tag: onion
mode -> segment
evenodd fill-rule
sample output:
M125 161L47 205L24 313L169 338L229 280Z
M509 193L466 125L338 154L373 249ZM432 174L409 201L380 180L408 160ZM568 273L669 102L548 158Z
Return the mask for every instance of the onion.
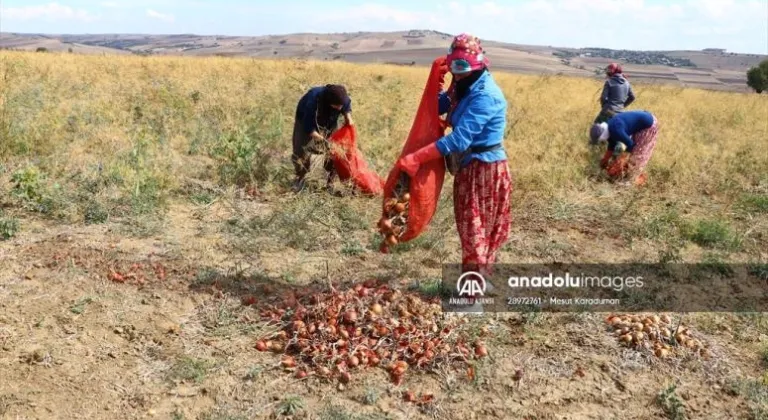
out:
M401 200L404 202L409 202L411 197L409 193L407 192L402 195Z
M411 402L415 401L415 396L413 392L411 391L406 391L403 397L405 402Z
M398 242L397 238L393 235L391 234L386 237L386 241L388 245L396 245Z
M343 318L346 323L353 323L357 321L357 314L354 310L350 310L346 312L345 311Z
M260 340L256 342L255 347L258 351L262 351L262 352L267 350L267 346L265 342L261 340Z
M347 372L342 372L340 376L340 381L342 384L346 384L350 382L351 378L351 375Z
M371 307L371 311L376 314L379 315L383 312L383 309L381 305L377 303L374 303Z
M475 348L475 352L476 356L481 357L486 357L488 354L487 348L483 345L479 345Z
M356 367L360 364L360 360L355 356L350 356L347 361L348 365L352 367Z
M300 370L296 372L296 378L301 379L305 378L307 375L306 371Z
M402 382L402 375L403 374L399 375L393 373L390 377L392 381L395 385L400 385Z
M380 233L386 234L391 232L393 228L392 222L388 219L383 217L380 221L379 223Z
M403 213L405 210L405 204L401 203L398 203L394 205L394 211L399 214Z
M281 362L282 366L287 368L291 368L296 366L295 359L294 361L293 357L287 356L288 357L284 357Z

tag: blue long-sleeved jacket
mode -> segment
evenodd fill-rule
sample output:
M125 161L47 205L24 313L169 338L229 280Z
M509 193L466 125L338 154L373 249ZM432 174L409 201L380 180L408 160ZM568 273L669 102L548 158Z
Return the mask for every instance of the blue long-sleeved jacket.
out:
M452 132L437 141L437 147L443 156L456 152L462 153L471 147L484 147L502 144L502 148L497 150L468 154L462 159L461 166L466 167L473 158L486 162L504 161L507 157L503 147L503 140L506 124L507 101L502 92L490 74L486 72L470 86L469 92L457 105L451 117ZM450 100L446 93L441 93L439 99L439 115L448 112L450 105Z
M653 124L654 118L652 114L646 111L630 111L617 114L607 122L609 134L607 149L613 151L618 142L624 143L627 147L627 152L632 152L634 146L634 142L631 136L643 130L650 128Z

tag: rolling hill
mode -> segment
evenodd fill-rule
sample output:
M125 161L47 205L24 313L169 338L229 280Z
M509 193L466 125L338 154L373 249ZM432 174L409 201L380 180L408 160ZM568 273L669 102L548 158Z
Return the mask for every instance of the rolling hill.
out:
M309 33L252 37L242 36L203 36L191 34L167 35L123 34L71 35L0 33L0 48L8 49L99 54L177 55L186 56L244 56L258 58L299 58L317 60L340 60L359 63L382 63L402 65L425 65L446 51L452 35L428 30L413 30L397 32L371 32L320 34ZM628 75L635 80L676 84L682 86L724 90L747 91L745 73L748 68L757 64L767 56L731 53L716 49L696 51L622 51L597 48L576 49L514 44L491 41L484 42L495 69L528 74L563 74L588 77L602 77L597 69L612 61L623 62Z

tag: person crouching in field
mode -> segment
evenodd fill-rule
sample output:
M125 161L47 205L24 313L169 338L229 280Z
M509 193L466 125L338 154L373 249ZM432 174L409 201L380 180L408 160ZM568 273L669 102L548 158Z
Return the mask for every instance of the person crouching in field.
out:
M506 121L507 101L488 69L488 61L477 37L467 34L455 36L446 59L453 77L451 87L447 93L441 93L439 100L439 115L448 114L447 120L452 128L452 132L429 145L400 159L396 165L413 178L422 163L452 155L458 155L459 167L454 179L454 215L461 244L463 271L490 271L488 267L495 262L498 251L508 238L510 227L510 196L512 184L503 143Z
M593 123L605 122L613 116L624 111L635 99L634 93L630 83L623 74L622 67L616 63L611 63L606 69L606 78L600 98L601 110Z
M332 182L336 174L332 161L328 153L330 147L327 139L337 128L339 115L343 115L346 125L352 125L351 110L351 100L345 86L329 84L324 86L314 87L304 94L297 104L293 134L293 143L292 162L294 166L296 178L292 189L297 192L303 190L305 183L305 178L310 168L310 158L312 154L325 154L324 168L327 174L327 187L330 191Z
M646 177L644 170L651 156L656 143L658 131L658 121L654 115L646 111L628 111L617 114L606 122L597 123L593 125L590 134L592 143L607 142L607 149L600 163L601 168L606 170L607 174L614 179L630 179L637 185L644 184Z

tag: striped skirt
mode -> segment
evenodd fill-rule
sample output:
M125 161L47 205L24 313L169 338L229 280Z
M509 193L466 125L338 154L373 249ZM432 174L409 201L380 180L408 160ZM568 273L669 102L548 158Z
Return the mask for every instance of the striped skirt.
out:
M495 263L498 252L508 239L511 224L510 205L510 195L512 191L512 183L506 160L492 163L488 163L473 159L467 167L461 168L454 179L454 212L457 228L461 243L463 272L472 271L490 272L490 266Z

